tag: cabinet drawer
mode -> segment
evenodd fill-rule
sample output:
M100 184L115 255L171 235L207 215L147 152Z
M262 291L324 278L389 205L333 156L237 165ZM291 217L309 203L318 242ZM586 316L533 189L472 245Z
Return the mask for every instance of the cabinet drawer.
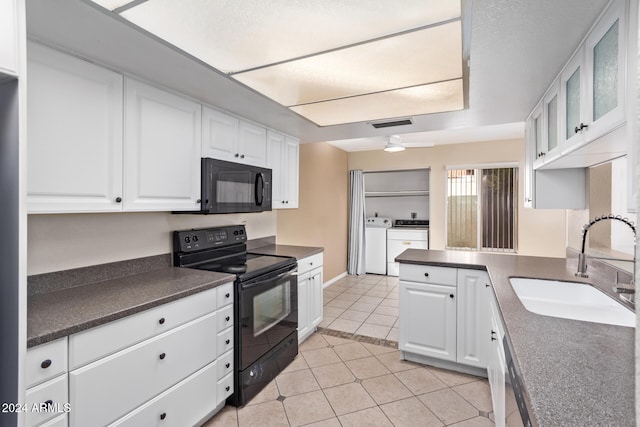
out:
M198 425L216 406L216 398L217 384L216 380L217 362L213 362L137 409L115 422L110 426L129 426L133 427L144 426L174 426L178 427Z
M216 309L217 289L213 288L118 320L110 323L69 336L69 371L76 368L165 332L194 319L212 312Z
M217 307L219 308L233 303L234 299L234 284L235 283L231 282L226 284L218 286L216 289L217 291L218 302Z
M457 268L442 267L400 263L400 281L409 281L423 283L429 283L452 286L457 286Z
M234 343L234 333L233 326L227 329L218 333L217 336L217 351L218 349L217 355L220 356L221 354L233 349Z
M233 363L233 357L235 351L231 350L218 357L217 361L218 363L218 374L217 378L220 379L227 375L227 374L232 373L234 368Z
M224 330L229 327L233 326L234 322L234 314L233 310L234 306L232 305L228 305L218 311L217 316L218 314L218 327L217 331L219 332Z
M213 361L216 356L216 342L211 332L217 327L216 312L203 317L76 370L69 373L70 389L70 402L73 410L70 414L70 426L104 425L119 418Z
M298 274L302 274L307 272L314 268L316 268L323 265L323 253L319 253L308 257L303 258L298 261Z
M26 426L29 427L39 425L44 422L57 417L65 411L65 406L68 402L67 389L68 391L68 381L66 373L44 383L28 389L26 393L26 401L28 409L26 413Z
M67 338L65 337L60 339L27 349L26 364L26 384L27 388L31 387L66 372L68 363L67 354Z
M229 374L224 377L217 382L217 396L219 403L225 399L231 395L234 391L233 374Z
M63 414L45 423L40 425L39 427L67 427L68 425L68 419L67 414Z

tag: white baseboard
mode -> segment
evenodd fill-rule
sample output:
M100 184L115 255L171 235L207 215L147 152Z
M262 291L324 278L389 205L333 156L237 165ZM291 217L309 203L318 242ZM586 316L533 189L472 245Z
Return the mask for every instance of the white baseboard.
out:
M324 288L325 288L336 282L341 279L348 275L346 271L333 278L328 281L324 282L323 287Z

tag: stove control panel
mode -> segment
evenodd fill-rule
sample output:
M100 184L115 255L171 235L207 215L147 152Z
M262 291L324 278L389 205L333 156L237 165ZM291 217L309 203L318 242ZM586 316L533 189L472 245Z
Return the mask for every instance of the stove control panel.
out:
M173 231L173 242L174 252L192 252L217 247L221 247L244 242L247 240L245 225L230 226L179 231Z

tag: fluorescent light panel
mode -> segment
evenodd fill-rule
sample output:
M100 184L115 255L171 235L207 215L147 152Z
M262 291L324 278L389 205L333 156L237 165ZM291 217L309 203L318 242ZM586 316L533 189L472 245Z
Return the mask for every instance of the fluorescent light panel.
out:
M461 23L457 21L445 25L409 33L319 55L235 75L232 77L285 106L291 106L418 85L462 77Z
M121 10L117 9L132 2L121 0L93 0L98 4L117 13L129 21L215 68L232 75L235 79L320 125L330 125L463 109L461 17L460 0L405 0L398 2L381 0L328 0L310 2L239 0L231 2L227 0L147 0Z
M292 107L292 110L321 126L360 122L394 117L409 116L459 110L464 108L462 79L372 94Z

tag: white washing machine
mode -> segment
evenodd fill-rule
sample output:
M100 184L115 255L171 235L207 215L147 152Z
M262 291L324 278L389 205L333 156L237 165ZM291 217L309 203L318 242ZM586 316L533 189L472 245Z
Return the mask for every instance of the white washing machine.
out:
M365 231L366 229L365 242L365 271L368 273L387 275L387 231L392 225L392 220L389 218L375 217L366 218Z

